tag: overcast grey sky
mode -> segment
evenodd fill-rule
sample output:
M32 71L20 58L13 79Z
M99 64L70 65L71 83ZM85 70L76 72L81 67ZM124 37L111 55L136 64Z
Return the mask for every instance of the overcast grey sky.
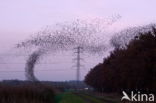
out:
M114 15L118 14L122 16L122 18L114 24L111 28L113 30L125 28L129 26L133 26L147 24L152 23L156 21L156 13L155 15L156 5L155 7L156 1L154 0L0 0L0 52L2 56L0 58L1 61L5 59L3 53L14 46L14 44L27 38L47 25L52 25L58 22L71 21L77 19L103 18L108 18ZM75 71L71 70L74 72L64 71L53 73L48 71L48 72L45 71L41 73L37 73L41 79L46 80L67 80L74 79ZM23 73L5 73L0 72L0 79L13 79L17 78L19 79L24 78L24 77ZM13 69L13 66L8 64L7 66L3 64L0 64L0 69L3 70L8 69L6 68L11 68L11 70L16 70L22 68L23 71L24 64L23 66L16 65ZM86 74L89 69L89 68L86 69L88 70L82 72L82 79L85 74ZM104 58L99 58L101 59L98 59L97 63ZM91 67L96 64L91 64L93 65L89 67ZM49 65L48 68L50 67ZM57 67L60 68L62 67Z

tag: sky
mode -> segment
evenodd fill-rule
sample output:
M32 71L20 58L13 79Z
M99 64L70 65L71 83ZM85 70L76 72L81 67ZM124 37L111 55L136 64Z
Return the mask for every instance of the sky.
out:
M114 23L109 29L114 32L120 30L124 28L152 23L155 23L156 19L156 13L155 15L156 5L155 7L156 1L154 0L0 0L0 58L0 80L9 79L25 79L24 72L19 72L19 70L24 71L25 61L25 57L16 56L11 54L16 43L20 42L28 38L33 34L39 31L43 28L48 25L53 25L59 22L72 21L76 19L83 19L98 18L102 18L106 19L111 17L115 15L120 15L121 19ZM48 64L51 66L45 65L37 65L37 68L40 68L40 70L46 70L44 71L40 71L36 72L36 76L41 80L51 80L55 81L60 80L58 81L67 80L75 80L75 69L71 69L71 63L70 59L74 56L69 52L66 57L64 54L58 54L56 61L48 59L48 56L43 57L45 62L49 61L54 63ZM88 60L87 57L83 57L88 61L93 63L86 63L85 66L86 69L81 71L82 75L81 78L83 79L86 74L89 70L91 68L103 60L103 57L89 57ZM64 67L69 70L59 70ZM51 70L51 68L55 68L58 70ZM67 62L65 58L69 59L68 64ZM50 58L55 58L52 54ZM57 63L57 60L63 63ZM6 70L11 72L5 72ZM47 68L45 69L42 68Z

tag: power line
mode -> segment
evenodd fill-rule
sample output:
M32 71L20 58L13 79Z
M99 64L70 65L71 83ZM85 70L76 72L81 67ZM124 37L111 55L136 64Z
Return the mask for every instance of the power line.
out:
M47 70L38 70L35 72L46 71L71 71L72 69L68 70L70 69L52 69L54 70L50 69L45 69ZM14 73L19 72L26 72L24 71L17 70L7 71L2 71L1 69L0 73L4 73L2 72L6 73L11 72L11 73L16 72ZM75 69L73 69L73 70L74 70Z
M49 65L54 64L67 63L71 63L69 62L55 62L51 63L35 63L38 65ZM25 63L0 63L1 64L5 64L3 65L7 64L5 65L12 64L27 64Z
M2 54L1 52L0 57L3 56L25 56L23 57L27 56L26 57L31 55L29 54ZM70 56L72 55L62 54L58 54L54 56L63 56L61 55L66 56ZM47 53L45 54L52 55L51 53Z

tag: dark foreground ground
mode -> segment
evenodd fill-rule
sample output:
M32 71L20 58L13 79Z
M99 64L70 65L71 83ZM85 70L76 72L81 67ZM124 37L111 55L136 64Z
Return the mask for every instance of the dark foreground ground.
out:
M52 88L49 86L36 83L38 84L31 83L33 84L18 85L14 86L16 85L8 85L0 84L0 103L55 103L54 100L54 96L55 96L53 88Z
M91 93L85 90L81 90L71 89L75 86L71 86L70 84L70 87L61 83L62 87L59 86L54 86L54 84L44 83L23 82L22 82L8 81L10 82L1 82L0 85L0 103L121 103L120 101L120 97L122 96L114 95L109 95L107 94L103 95L99 95L93 92ZM61 88L63 87L67 87L65 88ZM82 85L81 87L83 87Z
M99 96L91 95L82 91L80 92L73 91L67 92L61 92L54 94L54 90L50 87L38 85L32 85L14 86L2 86L1 84L0 89L0 103L120 103L119 99L115 97L101 96L101 97Z

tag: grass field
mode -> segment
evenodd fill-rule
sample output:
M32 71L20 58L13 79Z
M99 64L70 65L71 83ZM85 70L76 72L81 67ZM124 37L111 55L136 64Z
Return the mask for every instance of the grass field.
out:
M83 96L81 97L85 98L94 102L95 103L120 103L119 99L117 100L114 98L110 98L105 96L101 97L100 97L93 95L91 95L82 93L78 95Z
M68 92L61 94L57 95L57 99L58 99L56 103L120 103L120 102L109 98L103 97L105 98L99 98L95 96L91 96L86 94L81 93L77 93Z
M61 100L57 103L86 103L83 99L70 92L66 92L68 93L64 93L58 96L60 98L61 95Z

